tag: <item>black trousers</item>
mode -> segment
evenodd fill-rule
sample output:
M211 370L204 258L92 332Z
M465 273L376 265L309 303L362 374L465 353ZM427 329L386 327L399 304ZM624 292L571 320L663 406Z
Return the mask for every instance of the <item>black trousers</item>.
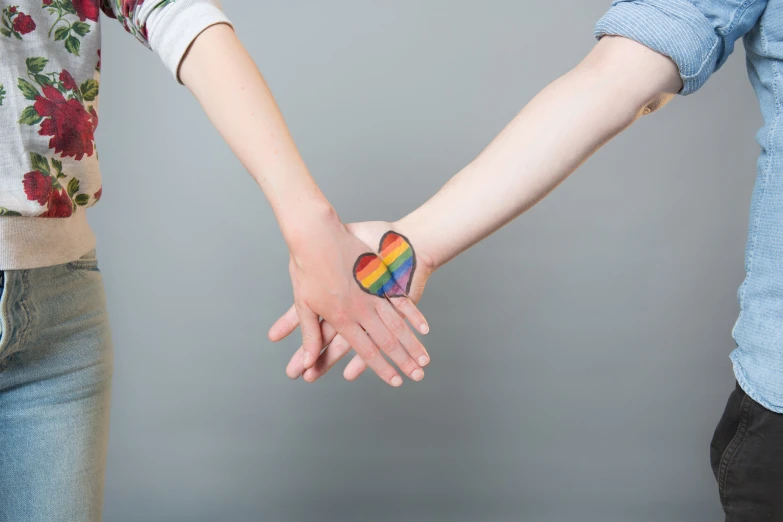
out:
M711 465L718 484L720 500L726 516L725 522L783 522L783 415L771 412L754 401L737 385L729 398L723 415L715 431L710 448Z

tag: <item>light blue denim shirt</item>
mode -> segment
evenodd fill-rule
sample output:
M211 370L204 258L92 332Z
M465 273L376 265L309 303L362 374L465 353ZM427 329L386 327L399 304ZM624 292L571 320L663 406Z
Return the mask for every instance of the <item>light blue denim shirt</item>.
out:
M742 37L745 44L749 77L759 101L764 123L757 136L761 151L757 166L757 175L751 203L748 237L745 254L745 278L738 291L740 313L732 333L737 346L731 354L736 378L743 390L758 403L774 412L783 413L783 135L781 127L783 48L783 0L620 0L614 2L605 16L596 25L595 36L618 35L635 40L672 59L677 65L684 84L681 95L694 93L726 60L733 50L735 41Z

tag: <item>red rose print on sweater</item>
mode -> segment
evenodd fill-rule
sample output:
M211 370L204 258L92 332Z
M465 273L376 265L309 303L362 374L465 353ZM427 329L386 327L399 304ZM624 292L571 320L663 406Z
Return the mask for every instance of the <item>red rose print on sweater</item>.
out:
M14 20L13 29L17 32L23 35L27 34L31 32L36 28L36 24L30 16L23 13L19 13Z
M144 0L122 0L122 12L123 16L127 17L131 17L133 13L136 9L140 8L144 2Z
M19 10L17 6L9 6L2 10L0 17L0 34L6 37L14 37L22 41L22 36L33 32L36 28L36 24L32 17L25 13Z
M62 156L81 160L85 155L92 156L94 152L94 132L98 122L97 112L95 106L99 91L99 82L93 78L89 78L79 85L68 69L50 73L44 72L49 59L42 57L28 57L26 61L30 81L24 78L19 78L17 84L24 98L33 102L22 110L18 123L33 126L41 125L38 134L42 136L51 136L49 147Z
M88 206L92 197L88 194L80 191L81 182L74 176L70 176L63 170L63 163L55 158L49 159L36 153L30 152L30 160L33 170L23 176L23 188L28 200L35 201L45 209L38 217L63 218L71 217L79 206ZM101 197L102 188L94 194L95 202Z
M98 0L50 0L42 5L43 10L55 19L49 26L48 36L56 41L62 41L66 51L76 56L80 56L82 40L80 40L92 31L92 24L86 21L97 22L100 9Z
M62 83L64 88L68 90L76 90L77 86L75 81L70 73L66 70L62 70L59 76L60 80Z
M51 85L43 85L43 96L37 95L33 106L38 115L45 118L41 124L40 135L45 136L52 136L48 146L64 157L70 156L77 160L81 160L84 155L90 156L93 154L94 124L90 115L79 100L74 98L66 100L62 93Z
M87 19L94 21L98 21L99 11L99 0L72 0L72 4L81 22L83 22Z
M24 191L28 199L37 201L41 205L46 205L47 202L52 191L52 178L46 175L41 172L36 170L25 174L23 180Z
M40 217L59 218L66 218L71 216L73 212L73 203L65 189L61 189L57 190L53 190L50 195L46 212L40 215Z
M140 9L145 0L122 0L122 15L127 19L133 20L133 13ZM144 39L144 40L148 40L146 25L142 25L138 27L139 32Z
M94 106L90 106L90 107L89 111L92 117L93 131L97 130L98 124L98 115L96 111L95 110Z
M149 46L149 41L147 28L145 23L139 24L139 17L137 16L145 0L103 0L101 3L104 13L112 18L117 18L127 31L135 36L145 45ZM177 0L154 0L155 7L150 9L162 9Z

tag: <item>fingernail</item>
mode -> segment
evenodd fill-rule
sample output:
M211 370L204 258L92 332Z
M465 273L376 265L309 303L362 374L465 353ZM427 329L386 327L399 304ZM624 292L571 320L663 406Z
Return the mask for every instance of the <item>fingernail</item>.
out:
M398 387L402 385L403 383L402 378L399 376L394 376L391 380L390 384L394 387Z
M429 332L429 327L426 323L422 323L420 327L420 332L423 334L428 334Z
M422 366L426 366L430 361L429 357L422 355L418 360L419 364Z
M420 369L416 369L411 373L411 377L414 381L418 381L422 380L424 376L424 372Z
M310 362L312 356L311 355L308 351L304 354L303 363L306 368L309 368Z

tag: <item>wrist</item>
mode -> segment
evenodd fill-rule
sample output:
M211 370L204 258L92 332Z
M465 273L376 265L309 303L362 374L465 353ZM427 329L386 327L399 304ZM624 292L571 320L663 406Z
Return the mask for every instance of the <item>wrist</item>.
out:
M437 262L436 258L431 254L430 245L427 244L423 232L409 216L407 216L397 221L390 223L391 229L400 233L408 239L414 250L416 257L417 267L429 277L440 266Z
M279 213L278 218L283 236L291 251L295 251L305 247L311 241L313 232L325 228L345 228L336 211L325 198L315 198L310 201L299 201L293 211Z

